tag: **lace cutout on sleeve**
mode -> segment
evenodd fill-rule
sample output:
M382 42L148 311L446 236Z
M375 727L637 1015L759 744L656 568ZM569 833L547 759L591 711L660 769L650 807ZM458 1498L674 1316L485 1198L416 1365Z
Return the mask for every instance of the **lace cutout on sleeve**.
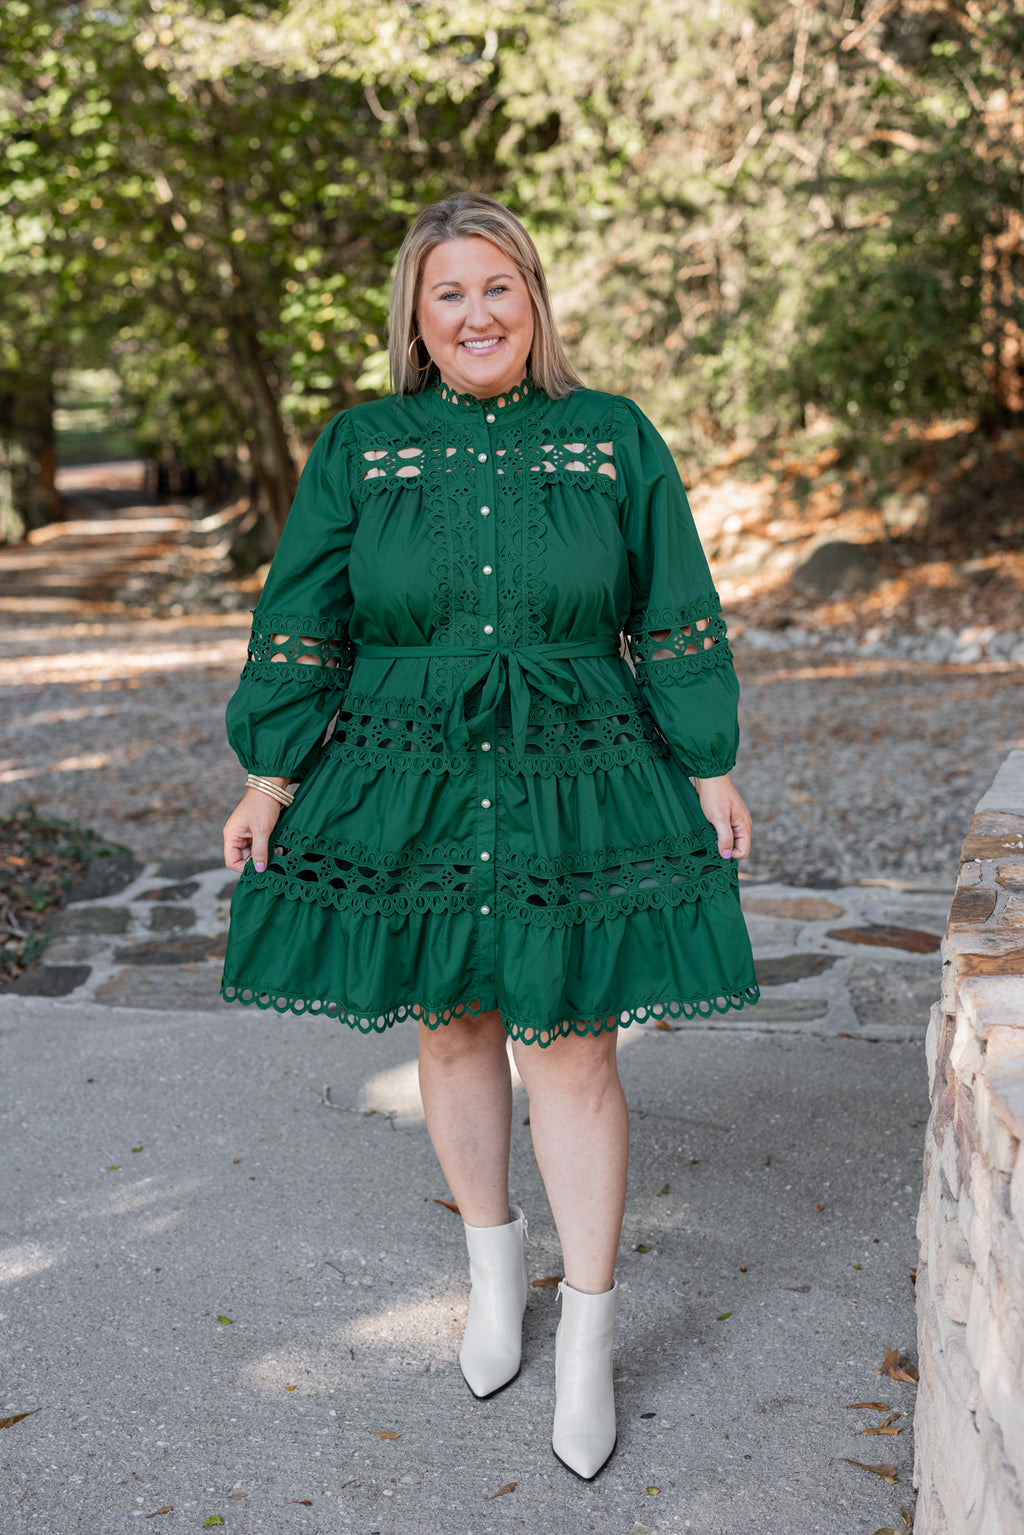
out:
M343 624L323 617L261 613L257 608L253 615L253 625L248 648L248 658L242 673L243 677L274 681L297 681L307 686L325 688L344 688L351 674L354 655Z
M639 684L650 681L671 684L685 684L697 674L731 661L726 624L721 615L719 597L713 592L683 607L650 608L642 613L631 615L627 626L631 653L636 667L636 679Z

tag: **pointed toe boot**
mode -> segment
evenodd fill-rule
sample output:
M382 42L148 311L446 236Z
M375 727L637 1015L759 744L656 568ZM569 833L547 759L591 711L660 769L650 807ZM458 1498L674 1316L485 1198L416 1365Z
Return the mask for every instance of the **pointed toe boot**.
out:
M612 1369L612 1359L618 1286L616 1280L609 1292L593 1295L572 1289L563 1278L558 1288L562 1311L556 1335L556 1399L551 1447L559 1460L583 1480L591 1480L608 1460L615 1446L617 1432Z
M528 1290L525 1250L526 1220L518 1206L510 1206L510 1223L497 1227L464 1227L470 1262L471 1290L466 1328L458 1362L473 1395L484 1399L508 1384L519 1372L521 1359L522 1325Z

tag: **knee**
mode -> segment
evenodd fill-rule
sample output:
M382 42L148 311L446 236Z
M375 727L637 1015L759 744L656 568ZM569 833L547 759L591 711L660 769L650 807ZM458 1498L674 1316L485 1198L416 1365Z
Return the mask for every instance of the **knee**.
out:
M503 1051L505 1047L505 1033L497 1010L475 1016L464 1015L447 1023L430 1027L427 1022L421 1020L419 1028L420 1056L442 1070L456 1070L465 1063Z
M555 1042L541 1053L531 1046L534 1053L525 1061L517 1053L517 1066L530 1097L549 1095L571 1100L576 1111L598 1112L610 1098L621 1094L615 1047L615 1034L600 1036L570 1036Z

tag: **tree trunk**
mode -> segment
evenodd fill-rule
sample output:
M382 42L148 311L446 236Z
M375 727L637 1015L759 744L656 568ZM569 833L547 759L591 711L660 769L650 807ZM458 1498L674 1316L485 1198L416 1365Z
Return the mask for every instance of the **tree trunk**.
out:
M982 249L982 290L983 352L985 368L992 392L995 418L1004 423L1019 422L1024 410L1024 213L1014 208L1005 208L1002 229L985 237Z

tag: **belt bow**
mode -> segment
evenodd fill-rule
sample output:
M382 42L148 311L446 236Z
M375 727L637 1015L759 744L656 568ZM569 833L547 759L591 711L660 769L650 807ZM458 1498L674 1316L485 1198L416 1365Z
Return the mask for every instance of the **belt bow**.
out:
M460 679L443 722L443 739L448 752L456 752L468 744L470 720L482 729L493 728L506 684L509 690L513 746L518 756L525 754L531 687L556 702L575 704L582 694L577 680L558 671L550 662L579 657L620 656L619 637L611 636L519 646L422 645L408 646L353 643L355 658L394 659L410 656L432 658L473 657L477 660ZM471 715L466 712L467 699L475 688L483 685L477 709Z

